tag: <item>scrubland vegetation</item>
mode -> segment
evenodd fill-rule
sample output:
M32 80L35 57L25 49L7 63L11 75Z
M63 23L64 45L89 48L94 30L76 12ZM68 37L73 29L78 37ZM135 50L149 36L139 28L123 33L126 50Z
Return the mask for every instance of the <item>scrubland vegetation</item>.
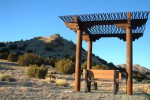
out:
M37 53L35 49L26 48L30 45L26 43L22 43L21 45L14 44L16 43L11 43L7 46L6 43L0 42L0 59L4 59L5 61L7 60L16 66L17 64L17 67L9 67L1 66L1 63L0 66L0 82L8 82L11 84L15 84L24 86L33 87L35 88L39 86L46 88L40 84L43 84L51 90L51 87L59 88L61 87L66 88L66 87L72 90L73 91L74 82L75 62L75 57L71 55L67 54L55 54L55 53L62 50L63 49L59 48L58 51L54 48L57 47L63 47L65 42L61 40L63 39L56 39L56 41L52 39L51 43L45 45L43 50L45 51L43 52ZM108 63L104 60L98 57L93 54L93 58L98 60L99 61L94 60L92 64L92 69L102 69L107 70L114 69L119 70L123 73L122 74L124 80L126 77L126 71L125 69L120 67L116 67L113 63ZM134 83L138 83L145 84L150 83L150 75L145 75L136 71L133 72ZM136 88L135 86L134 89L136 91L143 91L150 94L150 86L146 86L146 88L142 87ZM81 68L82 70L86 68L87 66L87 62L84 57L81 61L82 63ZM43 56L41 55L46 55L47 52L52 52L56 55L54 56ZM70 49L72 50L70 51L75 50L75 47L71 41ZM42 39L42 37L37 37L33 39L34 41L37 39ZM82 80L81 84L82 90L84 86L84 85ZM125 89L124 84L122 84L123 88L121 86L120 89ZM5 93L4 89L1 93ZM83 50L84 54L87 52ZM22 51L27 51L25 52L20 52ZM32 90L35 91L39 91L37 90Z

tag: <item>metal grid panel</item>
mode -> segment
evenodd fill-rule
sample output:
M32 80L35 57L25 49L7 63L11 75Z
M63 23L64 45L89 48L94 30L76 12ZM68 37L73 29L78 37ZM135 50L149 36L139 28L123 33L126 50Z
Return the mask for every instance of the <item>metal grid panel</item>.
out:
M120 12L116 13L106 13L92 14L77 15L76 15L58 16L65 22L74 22L74 16L77 16L81 22L94 21L102 21L117 20L127 20L127 13L129 12ZM139 12L131 12L132 16L131 19L148 19L148 15L150 12L150 11L141 11L143 12L137 11Z
M126 30L124 30L120 28L115 25L96 25L92 27L87 30L91 33L89 34L116 34L114 33L121 34L126 34ZM144 33L145 28L145 24L140 27L135 28L137 29L132 29L132 33Z

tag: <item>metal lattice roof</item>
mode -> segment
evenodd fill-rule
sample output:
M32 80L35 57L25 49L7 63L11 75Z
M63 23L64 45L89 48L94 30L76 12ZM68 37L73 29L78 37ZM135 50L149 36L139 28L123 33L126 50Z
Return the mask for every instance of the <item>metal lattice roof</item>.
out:
M76 31L77 28L81 26L83 34L89 34L95 39L97 39L103 37L119 37L121 39L125 40L126 28L128 17L127 19L128 13L132 14L131 15L131 29L134 36L133 35L133 40L137 39L143 35L145 29L146 23L148 19L148 14L149 16L150 11L136 11L138 12L127 12L109 13L104 13L92 14L74 15L60 16L58 17L60 18L65 22L66 26L75 31ZM79 23L74 20L75 16L76 16L77 20L78 18Z
M74 22L74 16L77 16L81 22L92 21L102 21L117 20L127 20L127 13L129 12L119 12L117 13L106 13L92 14L75 15L60 16L59 17L65 22ZM141 11L143 12L139 11L137 12L131 12L132 16L131 19L148 19L148 15L150 12L150 11Z

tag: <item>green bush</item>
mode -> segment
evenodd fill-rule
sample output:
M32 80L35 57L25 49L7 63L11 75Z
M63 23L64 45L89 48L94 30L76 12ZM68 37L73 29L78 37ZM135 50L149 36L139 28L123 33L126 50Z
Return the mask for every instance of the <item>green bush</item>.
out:
M23 46L26 47L29 45L26 43L25 42Z
M41 79L45 79L46 74L47 75L48 70L43 64L41 67L40 65L37 75L37 77Z
M52 46L49 44L47 44L45 48L46 51L52 51Z
M75 62L71 61L73 60L65 59L63 59L55 63L56 70L60 72L61 73L67 74L71 74L75 72Z
M27 75L31 78L34 78L45 79L46 74L47 76L48 69L44 66L43 65L39 67L37 66L39 65L30 65L27 71Z
M53 68L55 65L55 59L51 58L45 58L44 61L46 65L51 65Z
M13 62L17 62L18 58L16 54L14 53L10 53L7 59L9 61Z
M8 57L9 53L0 53L0 59L5 59L5 61Z
M25 50L25 47L23 46L18 47L19 50Z
M147 80L147 83L150 83L150 80Z
M4 73L6 74L0 74L0 81L4 81L11 82L15 81L15 78L10 74Z
M27 71L27 75L31 78L36 78L37 76L38 71L39 69L37 65L30 65Z
M29 53L33 53L33 51L34 50L30 49L26 52Z
M9 53L10 52L8 48L4 48L0 50L0 53Z
M30 53L26 53L26 54L19 56L18 63L20 66L29 66L30 64L33 65L35 64L40 66L41 65L44 63L44 59L38 55L36 54Z
M3 42L0 42L0 47L5 47L7 45Z
M150 75L147 75L147 77L150 81Z
M55 75L53 75L57 72L52 72L48 74L47 77L51 78L56 79Z
M10 50L14 50L18 49L18 46L15 44L10 44L9 47Z
M106 65L95 65L97 66L92 66L92 69L96 69L105 70L111 69Z

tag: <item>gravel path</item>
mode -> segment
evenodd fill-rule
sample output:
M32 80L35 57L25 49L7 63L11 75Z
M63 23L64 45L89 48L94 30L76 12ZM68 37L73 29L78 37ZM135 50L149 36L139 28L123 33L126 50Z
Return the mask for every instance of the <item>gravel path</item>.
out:
M81 91L82 92L73 92L71 91L72 89L69 90L64 88L59 87L51 88L52 87L35 88L29 87L31 88L19 87L15 86L17 87L9 87L1 89L0 90L0 99L3 100L150 100L150 96L147 95L147 94L140 92L135 93L131 96L129 96L124 93L119 93L116 95L112 94L114 93L106 92L93 91L90 93L85 93Z

